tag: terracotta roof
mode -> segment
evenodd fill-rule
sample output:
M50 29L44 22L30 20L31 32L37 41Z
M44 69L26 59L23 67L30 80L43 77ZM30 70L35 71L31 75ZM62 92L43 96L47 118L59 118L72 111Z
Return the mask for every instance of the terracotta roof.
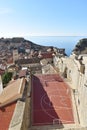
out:
M52 56L53 58L52 53L42 53L41 56L42 54L42 58L52 58Z
M7 60L7 64L13 64L14 62L13 61L13 57L12 57Z
M25 79L21 78L23 79L18 79L11 83L5 88L4 89L0 95L0 107L2 107L8 105L8 104L13 102L21 98L22 98L23 93L25 85Z
M4 74L5 70L0 69L0 75Z
M15 102L11 104L8 104L10 105L3 107L5 108L0 108L0 130L8 130L10 123L11 120L13 115L16 104L16 102Z

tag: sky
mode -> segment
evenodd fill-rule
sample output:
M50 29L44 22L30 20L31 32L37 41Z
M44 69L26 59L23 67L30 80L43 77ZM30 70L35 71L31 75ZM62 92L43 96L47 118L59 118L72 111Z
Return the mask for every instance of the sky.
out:
M0 0L0 37L15 37L20 36L18 37L33 36L87 36L87 0Z

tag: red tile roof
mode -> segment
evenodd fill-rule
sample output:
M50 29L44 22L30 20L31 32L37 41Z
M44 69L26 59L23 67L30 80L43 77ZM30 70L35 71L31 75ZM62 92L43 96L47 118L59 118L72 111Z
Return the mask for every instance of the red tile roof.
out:
M4 74L5 71L0 69L0 75Z
M41 56L42 54L42 58L52 58L52 56L53 58L52 53L42 53Z
M16 102L15 102L11 104L2 108L0 108L0 130L8 130L10 124L14 111L16 104Z
M13 63L13 58L12 57L7 60L7 64L13 64L14 62Z

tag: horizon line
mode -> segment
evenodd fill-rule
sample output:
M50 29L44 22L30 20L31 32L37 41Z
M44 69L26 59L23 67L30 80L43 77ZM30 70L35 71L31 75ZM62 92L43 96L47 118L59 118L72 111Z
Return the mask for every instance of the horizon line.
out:
M36 37L40 36L44 37L48 36L47 37L55 36L54 37L56 36L61 37L68 37L66 36L71 37L79 37L77 36L84 37L82 36L87 37L87 35L30 35L31 38L31 36L36 36ZM29 37L29 36L23 36L25 37Z
M34 37L87 37L87 35L31 35L27 36L23 35L25 36L21 35L19 36L1 36L0 39L3 38L13 38L17 37L15 38L20 37L18 38L22 37L21 38Z

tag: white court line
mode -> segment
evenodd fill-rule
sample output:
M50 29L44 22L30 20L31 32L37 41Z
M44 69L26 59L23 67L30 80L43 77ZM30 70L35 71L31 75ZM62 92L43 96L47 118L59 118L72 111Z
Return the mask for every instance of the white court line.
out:
M46 94L44 94L41 99L41 102L40 103L43 111L50 117L54 119L56 117L52 115L47 112L43 105L43 99Z
M49 106L50 100L48 98L49 102L48 104L46 101L46 97L48 96L45 96L43 100L44 103Z
M71 107L65 106L62 107L53 105L52 107L51 102L51 100L53 96L54 96L56 95L52 95L50 96L50 100L47 104L46 99L47 96L44 96L43 100L44 104L45 104L52 108L53 106L56 110L59 109L63 109L61 108L69 109L73 109ZM48 109L47 108L47 110L48 110Z
M65 123L72 123L72 121L68 120L64 120L63 118L63 120L55 118L54 120L53 118L53 124L54 124L58 121L57 125L58 124L60 124L64 122Z
M66 105L68 104L64 102L65 100L66 99L62 96L61 96L60 92L61 92L58 88L57 92L58 91L61 99L60 100L61 104L62 104L67 107L69 107Z
M57 96L61 98L60 100L62 101L60 101L61 103L62 104L67 107L70 108L66 105L68 104L64 102L66 102L66 99L71 99L71 95L70 97L68 96L62 96L60 93L60 90L61 89L55 89L57 90L53 90L47 93L49 95L51 96L49 97L55 96L53 97ZM58 91L59 93L57 94L50 94L54 92L55 92ZM45 100L44 99L45 104L47 104ZM59 95L58 96L58 94L59 94ZM50 100L51 100L51 99L50 98Z
M46 112L48 111L44 108L43 104L43 100L46 94L44 94L41 99L41 107L44 112L50 117L54 119L55 119L55 116L54 116L50 114L48 113L50 112ZM72 124L73 121L61 119L62 122L70 123L71 122ZM63 106L63 108L64 108L64 107ZM57 118L56 117L56 119L57 119Z
M42 109L48 116L52 118L55 119L55 116L52 115L50 114L49 114L49 112L46 111L46 109L44 108L44 106L43 106L43 101L46 104L48 103L46 102L46 97L45 96L47 95L45 94L41 97L41 101L40 103L42 108ZM64 100L65 100L65 98L70 98L65 96L62 96L60 95L59 97L61 97L62 103L64 104ZM73 109L68 107L59 107L57 109L59 109L60 108L61 109L61 108L64 108L65 109L66 108L66 109ZM72 122L72 121L68 121L68 120L61 120L65 122ZM60 91L63 91L63 89L57 89L57 90L60 93ZM54 96L58 96L57 94L54 94ZM53 91L51 91L48 94L50 94L51 92L53 92ZM54 93L56 90L54 90ZM40 123L37 123L37 124L40 124ZM44 123L41 123L41 124L44 124ZM53 107L55 107L54 105ZM49 110L51 110L50 108ZM50 96L50 97L52 97ZM65 90L64 90L65 91ZM51 99L51 98L50 98ZM55 109L56 109L56 108ZM48 109L47 109L48 110ZM53 109L52 109L53 110ZM70 111L69 112L70 112Z
M41 101L40 103L43 111L48 115L49 117L54 118L56 117L50 114L49 114L49 112L47 112L47 110L44 107L43 103L47 104L48 105L50 104L46 102L46 94L43 95L43 96L41 97ZM63 96L61 94L62 93L63 89L57 89L58 92L59 92L60 95L59 96L61 98L61 101L60 102L61 102L61 104L63 104L65 107L60 107L60 108L64 108L64 109L67 108L67 109L73 109L65 106L67 106L67 103L65 102L65 98L69 98L69 97ZM49 94L54 91L50 91L48 94ZM70 121L64 120L65 122L69 122ZM46 80L44 80L44 82L42 84L46 82ZM56 93L54 96L58 96ZM41 77L42 78L42 77ZM65 91L65 90L64 90ZM55 92L55 91L54 92ZM61 93L60 92L61 92ZM50 96L51 97L51 96ZM54 106L53 106L54 107ZM59 108L59 107L58 107Z

